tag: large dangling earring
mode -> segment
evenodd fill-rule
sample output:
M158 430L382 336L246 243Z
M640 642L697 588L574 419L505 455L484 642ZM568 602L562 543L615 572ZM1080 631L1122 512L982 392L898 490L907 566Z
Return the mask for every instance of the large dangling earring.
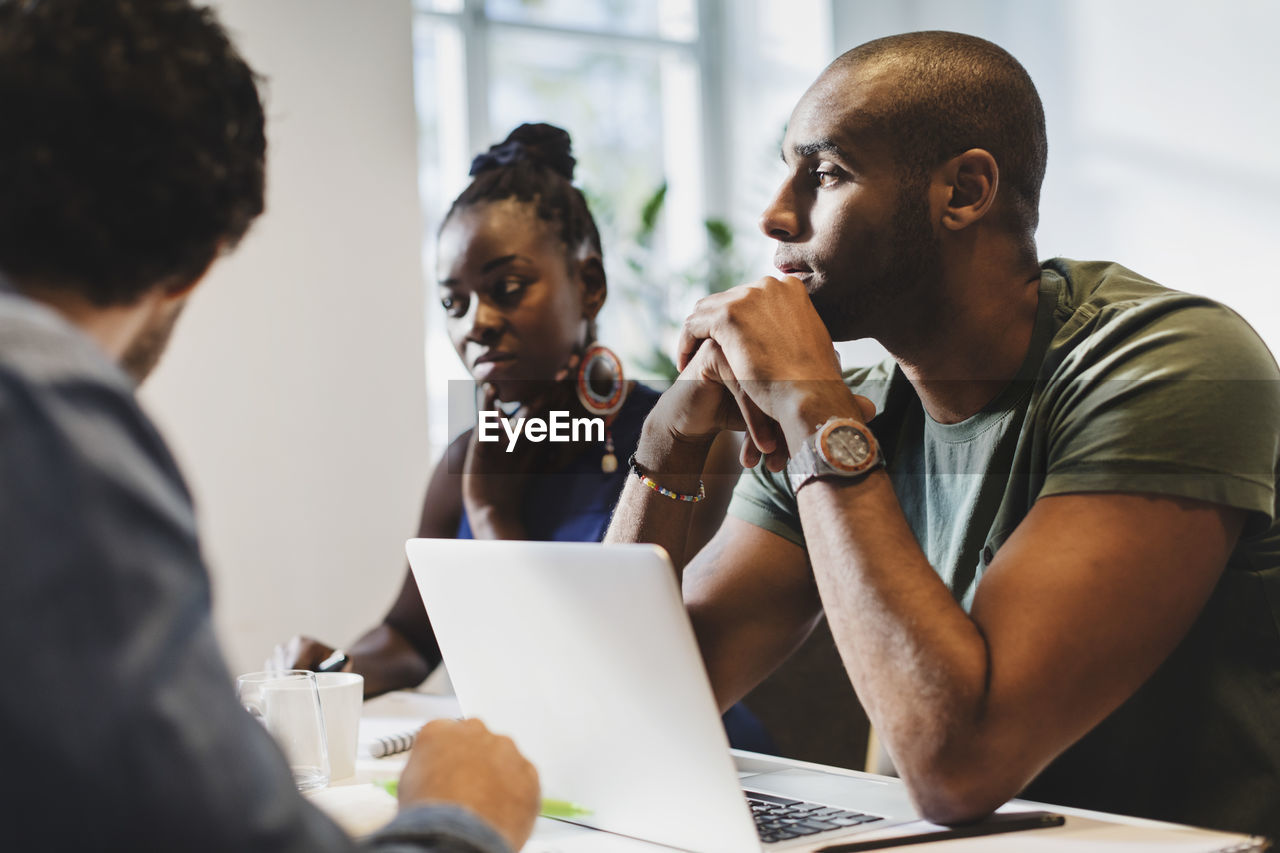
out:
M590 414L605 419L606 450L601 460L601 468L604 473L614 473L618 467L611 431L611 425L626 396L627 385L623 375L622 364L617 355L603 345L591 344L582 355L579 364L575 384L577 396L584 409Z

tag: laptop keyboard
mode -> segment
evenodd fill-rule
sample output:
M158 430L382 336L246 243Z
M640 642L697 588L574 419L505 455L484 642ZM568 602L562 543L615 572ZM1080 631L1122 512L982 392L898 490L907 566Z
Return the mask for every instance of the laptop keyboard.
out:
M882 820L881 816L873 815L750 791L745 791L760 839L766 843L774 843L828 831L856 826Z

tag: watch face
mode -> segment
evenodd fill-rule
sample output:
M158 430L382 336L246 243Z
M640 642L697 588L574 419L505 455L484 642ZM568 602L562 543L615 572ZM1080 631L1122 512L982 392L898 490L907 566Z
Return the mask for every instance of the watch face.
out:
M866 465L874 458L874 451L866 434L855 426L840 424L825 431L819 442L819 448L826 461L834 467L847 472L855 472Z

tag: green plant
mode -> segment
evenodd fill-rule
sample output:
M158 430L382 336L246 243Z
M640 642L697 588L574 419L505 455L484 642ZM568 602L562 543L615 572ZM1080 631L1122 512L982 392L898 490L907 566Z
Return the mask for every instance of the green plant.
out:
M711 218L703 221L706 249L697 261L679 269L670 269L659 239L659 226L666 208L667 185L664 181L642 204L635 232L626 240L622 251L628 278L621 287L623 295L639 312L653 342L638 358L639 367L653 376L674 380L678 374L677 367L668 353L688 308L700 296L726 290L745 280L746 269L736 250L734 230L725 220Z

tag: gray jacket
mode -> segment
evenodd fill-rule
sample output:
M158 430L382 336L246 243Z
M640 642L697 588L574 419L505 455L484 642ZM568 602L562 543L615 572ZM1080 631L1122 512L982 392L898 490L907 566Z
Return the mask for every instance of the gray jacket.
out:
M448 806L414 807L358 848L336 825L295 791L290 772L269 735L240 708L212 630L209 581L199 548L191 499L166 445L136 402L132 383L89 339L54 313L12 291L0 278L0 647L7 651L0 705L0 817L0 848L16 851L93 850L314 853L353 850L503 853L507 847L492 828L464 809Z

